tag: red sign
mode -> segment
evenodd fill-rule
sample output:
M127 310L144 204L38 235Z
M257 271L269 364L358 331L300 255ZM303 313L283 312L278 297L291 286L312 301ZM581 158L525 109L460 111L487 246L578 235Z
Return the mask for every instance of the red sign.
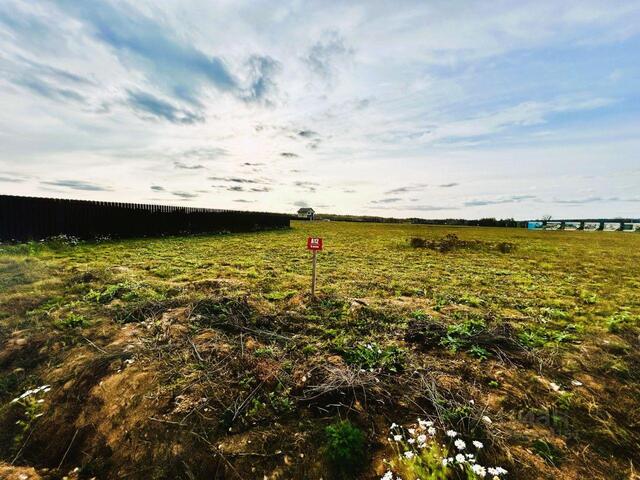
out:
M319 251L323 249L323 239L318 237L308 237L307 242L307 248L308 250L312 250Z

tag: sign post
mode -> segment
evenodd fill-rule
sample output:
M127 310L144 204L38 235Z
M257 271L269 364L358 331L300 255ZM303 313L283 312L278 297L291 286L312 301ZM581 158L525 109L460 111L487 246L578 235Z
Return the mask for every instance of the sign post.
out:
M316 237L308 237L307 242L307 249L312 251L312 272L311 295L312 299L315 299L315 294L317 279L316 272L317 256L317 252L323 250L323 242L322 238Z

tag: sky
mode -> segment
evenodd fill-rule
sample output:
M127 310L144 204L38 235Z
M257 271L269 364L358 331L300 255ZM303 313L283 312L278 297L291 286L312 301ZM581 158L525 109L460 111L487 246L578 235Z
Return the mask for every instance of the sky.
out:
M246 210L292 212L305 205L326 213L433 218L537 218L640 217L640 3L636 1L378 1L138 0L134 1L0 0L0 194L183 205Z

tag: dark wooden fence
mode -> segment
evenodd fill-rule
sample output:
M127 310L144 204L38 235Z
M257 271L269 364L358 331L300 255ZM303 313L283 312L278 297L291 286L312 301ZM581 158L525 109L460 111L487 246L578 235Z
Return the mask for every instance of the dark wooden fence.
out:
M290 215L281 214L142 204L110 202L71 200L0 195L0 241L21 241L46 238L59 235L66 235L81 238L93 238L102 236L117 237L135 237L199 233L230 232L244 232L289 227Z

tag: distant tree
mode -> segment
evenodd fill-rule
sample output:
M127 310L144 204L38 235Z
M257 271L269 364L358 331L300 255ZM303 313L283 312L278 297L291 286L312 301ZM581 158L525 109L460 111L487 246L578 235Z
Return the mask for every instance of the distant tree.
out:
M550 221L552 218L552 216L547 214L548 215L544 215L541 217L542 221Z

